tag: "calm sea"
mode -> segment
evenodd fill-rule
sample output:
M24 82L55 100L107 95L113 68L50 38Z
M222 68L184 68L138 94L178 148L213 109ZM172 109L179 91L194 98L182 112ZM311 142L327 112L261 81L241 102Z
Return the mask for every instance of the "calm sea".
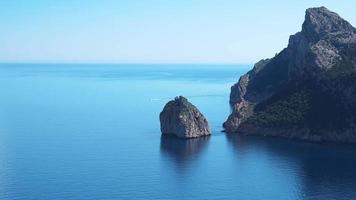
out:
M0 199L12 200L19 199L29 200L134 199L239 199L255 200L266 199L281 200L356 199L356 148L342 145L306 143L274 138L240 136L223 134L221 125L229 113L228 99L230 86L252 66L232 65L104 65L0 64ZM184 95L205 114L213 131L212 137L184 141L170 138L161 138L158 117L165 103L177 95Z

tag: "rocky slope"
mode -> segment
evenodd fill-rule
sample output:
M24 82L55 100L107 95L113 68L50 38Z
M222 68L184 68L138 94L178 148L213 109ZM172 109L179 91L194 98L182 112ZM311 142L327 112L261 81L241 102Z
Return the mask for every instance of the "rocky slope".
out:
M290 37L288 46L273 58L258 62L251 71L241 77L238 82L231 87L230 102L232 109L232 113L223 125L226 132L278 136L317 141L331 141L356 143L356 29L349 23L338 15L324 7L307 9L301 31Z
M185 98L180 95L173 100L168 102L165 106L163 110L160 114L161 131L163 135L170 135L175 136L181 138L193 138L210 135L211 131L207 121L201 112Z

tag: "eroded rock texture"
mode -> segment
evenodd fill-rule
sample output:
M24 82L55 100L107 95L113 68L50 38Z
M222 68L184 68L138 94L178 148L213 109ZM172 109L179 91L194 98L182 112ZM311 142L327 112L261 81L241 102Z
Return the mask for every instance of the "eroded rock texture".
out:
M173 100L168 102L165 106L163 110L160 114L161 132L165 135L170 135L175 136L181 138L193 138L210 135L211 131L207 121L201 112L192 104L184 97L180 96Z

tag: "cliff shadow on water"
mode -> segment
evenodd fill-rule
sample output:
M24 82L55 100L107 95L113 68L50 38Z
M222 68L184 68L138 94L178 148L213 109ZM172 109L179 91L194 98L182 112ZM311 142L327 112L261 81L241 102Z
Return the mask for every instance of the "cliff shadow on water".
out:
M241 160L253 157L262 158L263 162L268 162L272 160L284 160L276 166L283 176L283 170L287 169L289 170L293 169L295 178L299 179L299 186L303 197L309 197L313 196L317 199L337 199L339 191L343 191L352 199L356 194L354 186L356 183L356 173L354 173L356 168L356 147L351 145L318 143L295 141L282 138L253 136L249 135L227 134L226 136L227 140L230 145L233 154L239 157L237 161L241 163ZM268 158L267 161L263 158Z

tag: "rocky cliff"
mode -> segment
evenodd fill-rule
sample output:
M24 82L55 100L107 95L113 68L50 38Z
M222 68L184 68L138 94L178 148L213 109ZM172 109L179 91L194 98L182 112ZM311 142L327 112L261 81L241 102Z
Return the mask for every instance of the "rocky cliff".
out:
M332 141L356 143L356 29L348 22L335 13L324 7L307 9L301 31L290 37L288 46L273 58L259 61L251 71L241 77L237 83L231 87L230 102L233 111L223 125L227 133L239 133L278 136L318 141Z
M208 122L200 111L184 97L180 96L173 100L168 102L165 106L163 110L160 114L161 131L163 135L168 135L175 136L179 138L193 138L210 135L211 131L208 125Z

